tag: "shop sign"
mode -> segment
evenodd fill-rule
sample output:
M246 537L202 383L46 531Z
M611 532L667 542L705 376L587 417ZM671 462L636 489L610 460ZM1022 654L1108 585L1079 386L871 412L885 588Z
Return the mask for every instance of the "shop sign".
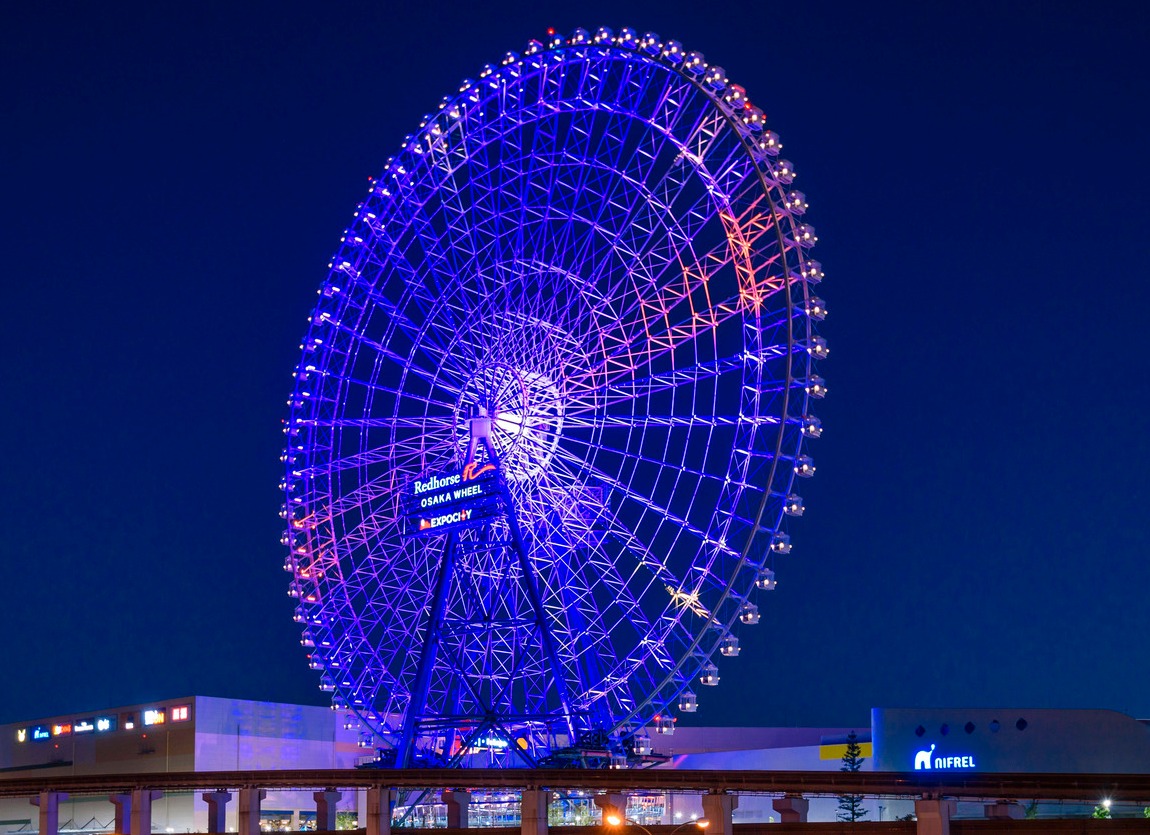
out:
M498 515L502 508L498 469L493 464L472 462L460 470L436 474L412 480L402 494L401 505L406 521L407 536L417 536L439 534L455 528L466 527Z
M929 749L920 750L915 754L914 765L914 770L946 770L973 769L977 768L974 756L969 754L961 755L934 756L936 745L932 743Z

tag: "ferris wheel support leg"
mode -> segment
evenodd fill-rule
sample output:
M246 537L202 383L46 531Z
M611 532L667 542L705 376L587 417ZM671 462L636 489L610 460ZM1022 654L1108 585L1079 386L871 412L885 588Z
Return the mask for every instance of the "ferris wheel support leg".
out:
M565 675L559 657L553 634L543 606L542 599L533 566L528 558L515 510L509 491L504 487L504 499L507 505L507 519L518 557L523 578L523 583L536 618L542 645L552 671L553 681L558 694L570 743L575 743L575 730L573 712Z
M460 694L460 686L458 678L454 678L449 687L446 709L449 714L457 714L459 710ZM451 726L445 734L443 753L444 758L452 759L455 755L456 744L459 736L457 728Z
M579 684L581 692L588 693L594 684L602 680L598 654L593 651L580 651L572 650L576 658L576 674L581 677ZM565 610L568 621L569 632L573 635L586 635L590 634L583 612L578 605L568 605ZM610 725L602 699L593 703L589 723L591 728L606 728ZM561 572L560 583L562 588L576 588L574 574L569 563L560 560L556 571ZM563 529L557 514L552 514L552 523L558 531ZM568 541L564 540L563 545L570 553L575 550ZM576 740L572 736L569 741L574 744Z
M415 739L419 723L425 711L432 673L435 663L451 580L454 571L456 536L454 532L448 533L424 638L416 681L406 712L400 738L396 765L400 768L410 767L414 751Z
M543 605L534 569L528 558L514 503L505 483L501 482L500 488L505 506L508 525L519 561L523 577L523 583L536 618L542 646L552 671L553 682L559 698L570 743L575 743L575 730L572 706L563 669L560 661L556 644ZM490 460L499 467L499 458L488 436L481 431L475 435L482 442Z

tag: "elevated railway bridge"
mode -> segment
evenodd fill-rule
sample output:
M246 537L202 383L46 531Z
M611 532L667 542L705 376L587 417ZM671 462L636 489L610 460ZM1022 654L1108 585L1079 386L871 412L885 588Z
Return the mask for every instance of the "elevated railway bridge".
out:
M521 835L548 835L547 807L552 792L582 791L596 795L596 805L623 818L628 793L698 794L712 835L755 835L762 826L770 826L770 832L914 832L922 834L1025 832L1150 831L1150 820L1020 821L1021 803L1036 800L1094 804L1104 797L1115 803L1150 806L1150 774L961 774L940 772L730 771L653 769L639 770L497 769L401 769L389 770L313 769L62 776L6 775L0 781L0 797L26 797L39 808L39 835L59 835L58 803L74 796L106 797L116 805L115 832L121 835L149 835L151 802L165 793L201 792L209 808L208 833L224 833L225 807L235 797L238 801L239 835L259 835L260 803L268 790L314 790L318 830L335 830L335 804L344 791L366 791L368 816L360 831L367 835L391 835L393 807L398 793L433 792L447 804L449 829L466 829L469 791L502 791L520 794ZM805 822L808 797L852 795L913 799L917 820L910 822L831 824ZM772 795L781 824L733 824L731 815L740 795ZM956 801L980 801L986 805L986 820L952 820ZM558 832L578 834L587 828L553 827ZM665 828L638 826L644 833Z

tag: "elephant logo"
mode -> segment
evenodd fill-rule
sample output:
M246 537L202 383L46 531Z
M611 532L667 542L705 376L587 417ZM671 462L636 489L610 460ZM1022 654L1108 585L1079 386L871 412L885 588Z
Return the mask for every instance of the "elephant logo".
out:
M931 756L936 746L932 743L929 750L923 750L916 753L914 764L914 770L931 769Z

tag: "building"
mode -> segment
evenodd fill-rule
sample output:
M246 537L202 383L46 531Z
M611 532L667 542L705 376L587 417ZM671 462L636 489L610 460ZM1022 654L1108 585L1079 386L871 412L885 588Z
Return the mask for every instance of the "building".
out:
M196 696L2 726L0 741L0 779L40 775L47 777L98 774L326 768L352 768L366 753L358 744L358 729L328 708ZM167 795L152 804L153 831L172 833L207 831L208 805L198 794ZM307 792L271 792L262 805L262 821L270 828L299 828L314 820L315 802ZM115 807L104 798L76 798L60 804L61 831L112 832ZM26 801L0 799L0 833L36 831L38 811ZM357 798L352 796L340 802L338 809L357 812ZM228 804L228 827L235 827L235 804Z
M1111 710L1085 709L973 709L967 708L872 709L875 771L937 770L1015 773L1150 773L1150 723Z
M1041 773L1150 773L1150 724L1107 710L928 709L873 709L871 728L760 728L680 727L671 734L651 732L652 748L670 759L663 767L714 770L838 770L850 735L854 731L864 759L861 770ZM0 778L79 776L95 774L349 768L372 757L369 738L363 740L355 718L325 708L205 697L191 697L0 726ZM208 805L199 794L171 793L152 804L152 826L155 833L207 832ZM261 826L272 831L314 828L316 803L310 792L270 792L261 805ZM628 798L628 816L644 824L681 823L703 814L699 796L638 795ZM59 804L61 832L90 833L113 831L116 809L105 797L77 797ZM472 825L511 824L518 814L518 798L493 795L470 805ZM0 835L37 831L37 809L23 799L0 799ZM588 794L574 792L558 799L551 810L569 823L586 823L597 813ZM734 823L778 819L773 797L744 796L733 813ZM868 820L888 820L914 810L910 800L867 799ZM364 795L348 792L336 802L349 827L365 818ZM809 820L834 820L837 804L835 798L812 798ZM426 799L412 811L421 824L435 824L444 812ZM227 829L237 827L236 803L227 806Z

